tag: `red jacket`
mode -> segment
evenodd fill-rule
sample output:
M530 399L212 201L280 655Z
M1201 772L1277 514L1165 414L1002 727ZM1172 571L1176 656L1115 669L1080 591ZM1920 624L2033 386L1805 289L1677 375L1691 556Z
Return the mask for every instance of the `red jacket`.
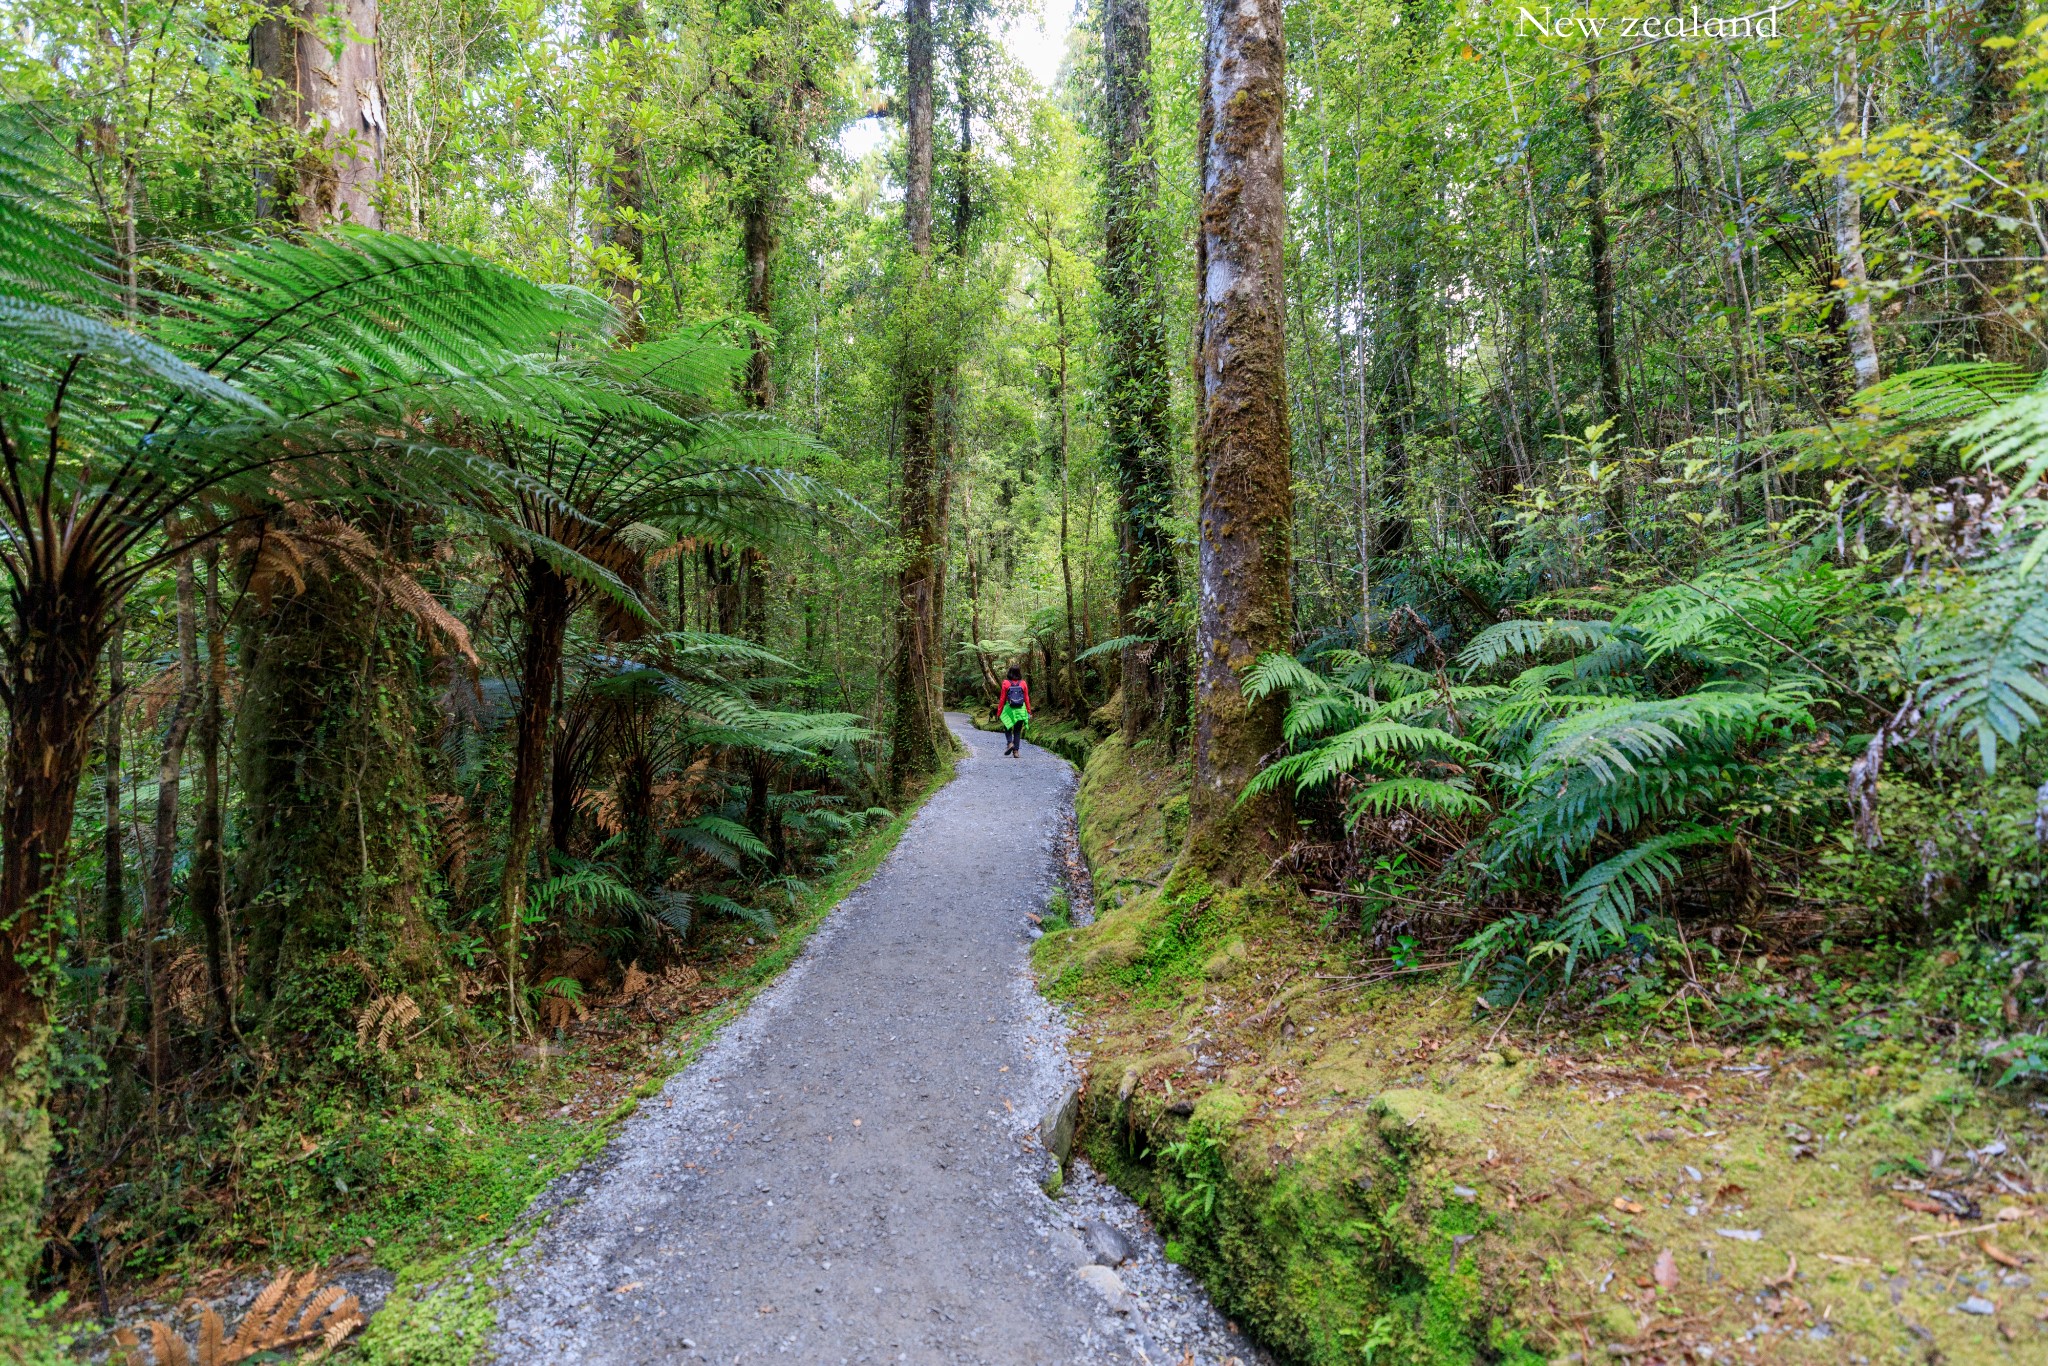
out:
M1022 692L1023 698L1022 703L1028 715L1031 709L1027 680L1002 680L999 684L998 701L997 706L999 712L1010 704L1008 700L1010 687L1014 684Z

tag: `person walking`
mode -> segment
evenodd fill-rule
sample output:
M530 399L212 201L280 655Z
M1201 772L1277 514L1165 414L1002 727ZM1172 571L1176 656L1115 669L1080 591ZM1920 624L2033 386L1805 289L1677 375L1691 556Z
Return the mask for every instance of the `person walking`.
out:
M1030 715L1030 702L1028 684L1024 680L1020 668L1012 666L1000 686L999 703L999 722L1008 737L1005 756L1017 758Z

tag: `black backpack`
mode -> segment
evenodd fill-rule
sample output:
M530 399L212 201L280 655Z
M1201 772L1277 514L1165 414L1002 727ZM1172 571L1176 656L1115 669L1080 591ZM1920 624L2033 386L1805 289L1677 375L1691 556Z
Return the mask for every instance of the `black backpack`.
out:
M1027 693L1025 683L1019 680L1006 680L1003 684L1000 706L1005 708L1012 705L1025 706Z

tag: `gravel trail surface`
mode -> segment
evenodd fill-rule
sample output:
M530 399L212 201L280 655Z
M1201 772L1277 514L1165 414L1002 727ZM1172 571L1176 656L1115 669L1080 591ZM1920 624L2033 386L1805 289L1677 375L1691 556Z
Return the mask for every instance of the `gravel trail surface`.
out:
M690 1066L641 1106L603 1155L549 1190L542 1229L505 1275L495 1350L503 1362L709 1362L1126 1363L1216 1366L1263 1361L1231 1332L1180 1268L1165 1263L1142 1212L1078 1165L1058 1203L1040 1193L1037 1124L1074 1078L1063 1024L1030 985L1027 948L1056 876L1055 845L1075 780L1068 764L1034 747L1006 759L1001 737L948 721L968 749L954 780L929 801L876 874L827 919L792 968Z

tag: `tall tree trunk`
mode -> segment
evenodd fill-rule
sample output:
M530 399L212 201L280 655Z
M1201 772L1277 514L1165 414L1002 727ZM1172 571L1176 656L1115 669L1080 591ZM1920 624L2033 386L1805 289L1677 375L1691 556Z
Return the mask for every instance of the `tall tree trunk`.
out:
M890 773L891 788L899 799L937 766L940 718L934 705L933 673L941 659L934 632L940 533L938 496L940 443L936 406L939 384L928 340L916 332L931 323L931 311L920 306L908 326L904 403L903 465L898 530L900 540ZM930 0L907 0L907 167L905 205L906 232L917 265L911 287L923 302L937 285L932 274L933 60Z
M1381 443L1381 459L1372 511L1373 527L1368 541L1375 556L1393 556L1405 551L1413 529L1407 514L1408 440L1415 409L1414 373L1420 359L1421 336L1420 302L1422 265L1417 257L1419 232L1410 241L1394 274L1394 339L1381 392L1377 422Z
M1103 142L1105 193L1104 307L1106 440L1117 477L1120 506L1118 619L1121 635L1152 635L1154 644L1128 646L1121 652L1124 735L1133 741L1165 705L1170 736L1183 724L1185 709L1184 641L1172 640L1168 614L1181 593L1170 527L1173 487L1170 457L1168 353L1157 241L1152 223L1157 201L1157 170L1154 156L1148 0L1103 0L1101 15L1106 115Z
M516 1034L524 1014L519 998L524 914L538 796L549 752L548 733L568 623L574 606L569 581L552 566L533 558L523 567L523 588L520 692L514 727L514 761L500 902L504 912L508 1023Z
M177 663L179 688L166 728L159 756L156 799L149 864L143 886L143 945L144 977L149 1009L148 1060L152 1084L161 1084L167 1063L163 989L158 963L158 944L167 923L175 863L184 751L202 701L198 661L196 583L190 552L180 556L175 567Z
M2015 88L2020 72L2012 67L2015 50L1980 46L1991 38L2016 38L2027 17L2021 0L1979 0L1973 37L1973 71L1967 127L1968 140L1996 156L1991 149L2010 126L2017 111ZM2021 301L2006 297L2013 274L2014 260L2023 250L2017 232L1990 225L1980 230L1988 245L1983 258L1970 273L1969 310L1973 316L1978 349L1987 360L2026 363L2038 369L2042 361L2041 342L2021 326L2010 309ZM2006 208L2013 218L2023 217L2014 204ZM2038 309L2028 304L2028 310L2038 317Z
M63 574L56 582L36 576L14 590L8 634L16 665L6 682L5 796L0 798L0 1017L0 1279L24 1283L41 1244L38 1232L44 1183L52 1148L47 1102L50 1004L55 966L61 961L60 918L53 912L81 780L87 766L98 702L99 661L110 640L112 603L92 576Z
M601 284L623 320L619 339L623 345L635 345L645 337L639 285L644 257L643 216L645 203L643 152L629 116L614 119L608 132L612 161L605 185L606 210L602 230L607 245L615 248L620 260L600 265ZM619 0L610 30L610 40L616 48L637 50L646 37L646 20L642 0Z
M1252 705L1242 695L1241 674L1263 654L1288 648L1291 630L1291 473L1285 359L1283 124L1285 43L1282 0L1205 0L1206 38L1198 136L1202 203L1197 252L1200 330L1197 444L1199 564L1193 781L1186 864L1228 883L1264 864L1289 841L1290 801L1277 791L1240 803L1241 790L1279 743L1282 708L1276 696Z
M103 881L102 894L102 934L110 951L121 942L125 932L126 909L126 885L122 822L123 754L122 731L125 709L125 681L123 675L123 632L118 623L111 633L106 652L109 687L106 712L102 786L104 825L102 844Z
M223 792L220 760L223 731L223 702L227 681L226 637L220 602L218 548L210 543L205 553L204 618L207 664L198 726L202 789L194 837L193 863L188 885L188 900L195 918L202 928L215 1011L223 1034L235 1032L231 976L233 957L224 910Z
M1609 152L1600 93L1600 58L1590 55L1586 62L1586 77L1580 108L1586 132L1588 163L1587 202L1588 267L1594 318L1595 350L1600 406L1603 419L1617 419L1623 411L1621 376L1616 323L1616 276L1612 253L1607 189Z
M1877 382L1881 375L1867 271L1862 242L1861 195L1847 176L1839 173L1832 177L1834 242L1842 287L1842 305L1846 340L1855 387L1859 390ZM1859 84L1853 49L1840 59L1833 84L1833 129L1838 137L1859 137L1860 111Z
M299 145L289 165L276 168L262 187L260 210L266 217L291 220L312 229L340 219L373 228L383 226L376 196L381 179L386 120L378 55L380 0L273 0L268 12L251 30L251 58L265 85L258 104L263 117L298 134Z

